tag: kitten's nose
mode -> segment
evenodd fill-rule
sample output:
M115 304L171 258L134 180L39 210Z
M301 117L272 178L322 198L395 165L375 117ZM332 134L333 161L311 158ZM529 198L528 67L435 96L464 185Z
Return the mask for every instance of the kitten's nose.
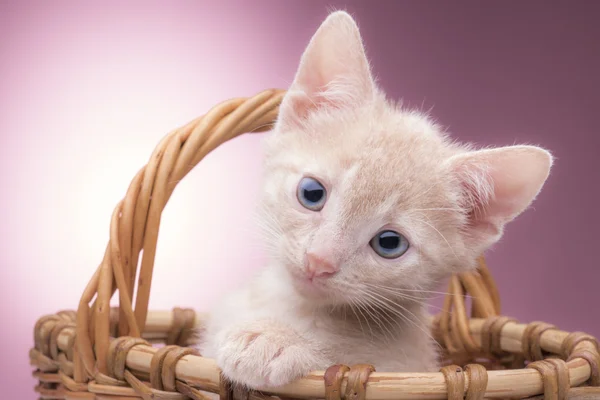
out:
M310 252L306 254L306 268L305 270L307 277L311 280L316 277L328 278L332 276L340 270L337 265L323 256L317 255Z

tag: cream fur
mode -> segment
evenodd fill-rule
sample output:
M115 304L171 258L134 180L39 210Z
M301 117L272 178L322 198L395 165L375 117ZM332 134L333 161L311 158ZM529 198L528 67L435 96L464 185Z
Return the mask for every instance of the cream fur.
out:
M302 57L296 78L283 102L278 123L266 139L264 188L258 212L270 263L255 280L242 289L231 293L212 314L204 335L203 354L216 359L224 374L234 381L252 387L282 386L312 370L323 369L334 363L371 363L380 371L432 371L438 369L436 347L428 334L426 301L439 282L451 274L473 268L477 257L501 237L504 225L529 206L547 178L553 159L547 151L534 146L515 146L480 151L452 142L428 117L418 112L402 109L388 101L374 82L355 21L345 12L333 12L312 39ZM393 229L407 237L411 248L399 258L391 260L378 256L369 245L370 239L383 229ZM301 206L296 197L297 184L304 175L316 178L327 188L327 202L321 212L310 211ZM341 268L334 276L317 280L312 285L302 284L306 252L324 254Z

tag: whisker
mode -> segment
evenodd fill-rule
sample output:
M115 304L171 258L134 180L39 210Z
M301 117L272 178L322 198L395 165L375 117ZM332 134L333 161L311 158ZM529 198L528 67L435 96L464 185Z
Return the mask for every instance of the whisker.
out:
M365 322L370 332L372 338L374 335L374 334L371 327L369 323L369 319L363 314L361 304L362 303L358 302L356 303L358 307L357 308L358 312L365 318Z
M384 338L384 342L388 343L393 338L393 334L381 320L380 316L375 309L371 305L366 302L362 300L358 300L360 304L364 307L365 311L375 322L381 330ZM387 334L388 332L390 336L388 338Z
M382 312L388 323L392 323L395 324L402 331L403 327L398 320L388 313L388 308L387 306L380 309L381 313ZM369 296L369 294L363 290L362 289L358 289L359 292L364 295Z
M418 221L423 223L427 225L437 232L440 236L446 243L448 247L451 251L457 260L459 260L458 256L457 255L454 251L454 250L448 241L442 233L436 228L431 224L425 221L420 219L415 219Z
M359 323L359 325L361 329L362 334L366 337L366 335L364 331L362 323L359 317L354 308L356 305L356 304L354 300L350 300L350 308L352 312L353 312Z
M374 292L368 292L364 291L363 294L367 295L374 301L378 302L381 306L386 307L392 312L393 312L401 318L410 323L415 327L422 331L432 342L436 343L438 347L442 348L433 338L429 332L419 322L419 318L415 314L405 307L398 303L395 303L386 297ZM409 317L395 308L392 308L392 306L400 307L403 310L413 316L415 320L410 319Z
M394 290L400 292L410 292L429 293L443 295L453 295L452 293L435 291L432 291L420 289L409 289L394 287L376 284L368 283L364 283L367 285L377 288L382 288Z
M421 297L413 295L408 295L394 288L377 285L371 284L366 282L362 284L370 287L384 290L395 294L399 297L409 300L420 301L425 300L429 300L429 298L425 297Z
M424 307L431 308L432 308L439 311L446 312L443 308L432 304L426 301L423 301L415 299L405 299L408 301L419 305ZM391 294L400 297L402 300L402 296L395 292L386 289L382 289L382 290Z
M428 193L435 187L439 185L440 184L436 182L430 186L424 191L420 193L419 194L416 199L417 200L419 200Z
M413 212L428 211L464 211L460 208L448 208L440 207L438 208L431 208L415 209L411 209L407 210L407 213Z

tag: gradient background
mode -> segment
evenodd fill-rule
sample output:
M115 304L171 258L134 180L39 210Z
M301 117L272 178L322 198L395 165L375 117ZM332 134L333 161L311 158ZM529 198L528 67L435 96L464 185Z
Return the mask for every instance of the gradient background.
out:
M331 6L345 8L357 16L376 75L390 96L404 98L407 103L433 109L433 115L459 138L483 145L542 144L558 157L554 170L535 206L510 226L502 242L489 252L489 263L504 298L504 312L523 321L546 320L566 330L582 330L600 336L598 243L600 220L600 170L597 159L600 149L597 117L600 106L599 2L409 2L303 1L185 2L17 2L0 4L0 279L1 345L0 376L3 397L35 398L27 356L35 320L44 314L74 308L84 287L104 253L111 211L164 133L207 111L212 105L230 97L250 95L268 87L288 87L305 45ZM165 210L158 252L151 307L159 309L182 305L203 309L209 306L223 288L243 282L261 263L261 254L247 237L253 226L248 217L257 188L260 134L233 140L209 156L180 186Z

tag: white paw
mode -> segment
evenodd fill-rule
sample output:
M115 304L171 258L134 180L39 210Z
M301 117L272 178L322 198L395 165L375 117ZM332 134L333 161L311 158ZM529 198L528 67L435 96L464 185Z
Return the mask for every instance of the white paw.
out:
M306 341L291 329L275 323L264 321L266 322L257 322L223 332L222 340L217 351L216 361L226 377L232 381L252 388L275 387L287 384L305 375L312 370L319 367L319 360Z

